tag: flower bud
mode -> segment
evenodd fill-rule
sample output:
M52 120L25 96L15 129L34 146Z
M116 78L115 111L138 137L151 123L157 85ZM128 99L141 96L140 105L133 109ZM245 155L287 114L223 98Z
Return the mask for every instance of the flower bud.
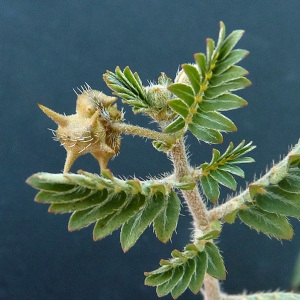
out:
M146 88L147 103L148 102L150 107L156 110L161 110L165 108L167 108L167 100L170 99L171 95L170 91L168 90L166 86L162 85L151 85L147 87Z

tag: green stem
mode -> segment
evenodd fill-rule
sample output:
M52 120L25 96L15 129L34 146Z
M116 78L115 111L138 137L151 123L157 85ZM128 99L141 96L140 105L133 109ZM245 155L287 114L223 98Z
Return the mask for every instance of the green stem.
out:
M176 142L176 138L174 136L167 134L159 132L145 128L137 126L124 123L111 123L111 128L121 133L126 134L135 135L148 138L165 142L170 145L174 144Z

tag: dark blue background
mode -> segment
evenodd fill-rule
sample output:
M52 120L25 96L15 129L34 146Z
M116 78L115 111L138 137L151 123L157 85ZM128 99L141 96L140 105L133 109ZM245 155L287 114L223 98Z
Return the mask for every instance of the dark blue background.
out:
M245 29L246 33L238 46L250 50L250 55L241 63L250 73L249 78L254 85L239 94L249 101L248 107L228 113L238 127L238 132L226 135L224 148L232 139L236 144L243 139L251 140L259 147L252 153L257 162L246 168L248 182L264 171L266 166L287 152L289 145L296 143L299 137L300 45L299 1L238 1L179 1L175 0L129 1L102 0L98 1L34 1L10 0L0 2L0 92L1 98L0 191L0 299L99 299L103 300L156 299L155 289L143 286L144 272L157 268L159 259L168 258L175 247L180 250L189 242L191 218L184 207L177 234L168 245L159 244L150 228L127 254L122 253L117 232L103 241L93 242L91 228L72 233L67 232L68 216L47 214L47 207L33 202L36 191L25 184L25 178L38 171L61 172L65 156L64 149L51 140L51 132L46 129L57 127L36 106L41 103L59 112L74 113L76 97L72 89L86 82L96 89L111 93L102 80L102 74L118 65L122 68L129 65L133 71L138 71L143 81L156 80L162 70L173 79L180 63L192 62L194 53L205 51L205 37L217 38L220 19L226 23L228 33L235 29ZM278 242L241 225L225 225L219 244L223 252L228 275L222 287L229 292L283 289L289 288L293 265L300 247L300 225L294 221L295 235L293 241ZM121 154L112 161L109 166L116 175L136 175L144 178L149 174L155 175L171 169L169 161L153 149L150 142L139 138L125 137L122 141ZM210 159L211 147L190 137L189 142L193 165ZM91 172L98 172L96 161L90 156L79 158L72 171L82 168ZM148 120L141 116L133 117L130 108L126 108L126 119L132 123L147 126ZM187 291L182 299L200 299Z

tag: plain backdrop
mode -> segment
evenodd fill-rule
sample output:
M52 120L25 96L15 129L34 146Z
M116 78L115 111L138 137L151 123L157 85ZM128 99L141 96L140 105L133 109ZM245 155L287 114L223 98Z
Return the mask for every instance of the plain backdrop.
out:
M58 173L62 171L65 157L65 150L51 139L51 133L47 128L55 129L56 125L39 110L37 103L41 103L61 113L74 114L76 97L72 89L87 82L92 88L111 93L101 78L107 70L128 66L139 74L144 83L157 80L162 71L173 79L181 63L193 62L193 53L205 52L205 38L210 37L217 39L220 20L225 23L228 33L236 29L245 29L245 34L237 47L250 50L250 55L240 64L250 72L249 78L254 85L237 93L248 101L248 107L226 113L237 124L238 132L225 135L225 143L218 148L224 150L231 140L236 144L243 140L252 141L258 148L252 153L257 163L245 166L247 182L263 173L273 160L277 161L299 137L300 45L300 2L267 0L256 1L186 0L119 1L111 0L63 0L43 1L1 0L0 5L0 134L0 299L45 299L59 299L70 300L85 299L122 300L137 299L152 300L157 298L154 288L144 286L144 272L156 269L161 258L169 259L172 249L182 250L189 241L191 221L187 208L183 206L177 233L167 245L158 242L150 228L129 252L124 255L119 244L119 231L100 242L92 242L92 226L74 233L67 232L68 215L52 215L47 212L47 206L33 202L36 191L24 183L26 178L39 171ZM300 222L293 221L295 236L293 240L280 242L239 224L225 225L219 243L228 273L222 285L225 291L232 293L261 290L289 289L295 260L300 248ZM115 175L146 177L172 170L168 159L152 147L151 141L125 136L122 141L121 153L108 165ZM209 160L212 147L189 137L188 142L193 166ZM90 155L78 159L71 172L82 169L92 172L99 172L97 163ZM133 116L130 107L125 107L127 122L147 127L149 119L139 115ZM181 299L200 299L188 291ZM241 180L241 189L246 186Z

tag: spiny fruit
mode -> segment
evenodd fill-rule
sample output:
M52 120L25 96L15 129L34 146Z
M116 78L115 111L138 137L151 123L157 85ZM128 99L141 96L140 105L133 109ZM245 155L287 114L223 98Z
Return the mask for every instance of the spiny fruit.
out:
M116 104L112 105L117 99L116 97L110 97L99 91L93 90L86 84L82 89L80 94L77 93L76 114L67 116L57 113L50 109L40 104L38 104L42 111L58 125L57 131L53 131L56 140L60 141L61 145L63 145L67 152L67 155L64 167L64 173L68 173L72 165L78 157L87 153L91 153L96 158L99 163L101 170L106 169L109 159L118 153L120 145L120 133L115 131L110 125L114 122L123 122L123 113L117 109Z

